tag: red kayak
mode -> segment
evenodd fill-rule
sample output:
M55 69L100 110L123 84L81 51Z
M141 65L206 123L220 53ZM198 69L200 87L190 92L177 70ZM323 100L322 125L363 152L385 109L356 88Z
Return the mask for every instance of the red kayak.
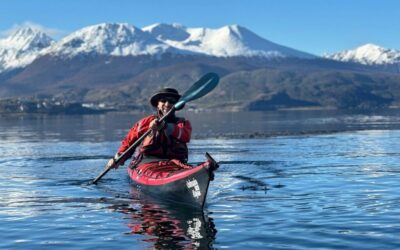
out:
M214 159L206 152L207 161L197 166L192 166L184 164L177 160L165 160L153 161L141 164L135 168L128 167L128 173L132 182L141 190L152 195L155 195L163 200L167 200L202 209L204 206L210 181L213 180L214 172L218 167L218 165Z

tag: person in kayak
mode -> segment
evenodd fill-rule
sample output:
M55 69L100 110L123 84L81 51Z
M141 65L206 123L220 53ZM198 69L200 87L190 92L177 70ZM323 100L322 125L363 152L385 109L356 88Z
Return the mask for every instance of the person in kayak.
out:
M135 123L121 143L121 145L113 158L109 160L107 166L117 168L133 155L133 152L127 155L116 164L115 160L139 138L150 129L151 132L136 149L134 153L134 158L128 167L134 168L142 163L163 160L178 160L177 164L187 163L188 159L188 150L187 143L190 142L192 129L190 121L176 116L174 111L161 123L157 120L167 113L178 101L181 96L176 89L170 88L163 88L150 98L150 103L156 110L156 114L147 116Z

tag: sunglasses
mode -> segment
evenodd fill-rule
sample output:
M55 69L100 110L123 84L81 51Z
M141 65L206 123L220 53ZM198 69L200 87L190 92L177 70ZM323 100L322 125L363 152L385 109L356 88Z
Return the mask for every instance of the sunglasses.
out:
M159 101L160 102L164 103L168 101L170 104L176 104L178 100L174 98L163 98L159 99Z

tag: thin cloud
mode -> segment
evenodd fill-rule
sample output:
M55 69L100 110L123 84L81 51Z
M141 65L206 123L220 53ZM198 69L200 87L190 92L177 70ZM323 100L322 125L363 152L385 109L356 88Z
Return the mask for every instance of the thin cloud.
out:
M42 25L29 21L27 21L21 24L15 24L9 29L2 31L0 31L0 36L2 37L6 37L10 35L16 31L17 30L22 28L31 27L31 28L39 30L45 33L49 36L56 39L61 37L65 35L66 33L67 32L54 28L46 27Z

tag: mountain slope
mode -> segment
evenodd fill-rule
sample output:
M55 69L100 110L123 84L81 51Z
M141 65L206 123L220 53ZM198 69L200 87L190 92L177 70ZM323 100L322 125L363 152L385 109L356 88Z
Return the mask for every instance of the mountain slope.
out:
M255 56L260 57L272 58L281 57L291 57L306 58L311 59L316 57L313 55L276 44L260 37L246 28L236 25L225 26L219 29L199 28L189 28L176 24L171 25L163 24L155 24L142 29L155 36L157 39L177 48L211 56L224 57L242 56L251 57Z
M44 33L38 30L33 28L28 27L17 30L12 34L8 37L4 39L0 39L0 73L7 70L11 69L24 67L32 62L39 56L40 52L45 48L50 46L54 41L53 39L48 36Z

